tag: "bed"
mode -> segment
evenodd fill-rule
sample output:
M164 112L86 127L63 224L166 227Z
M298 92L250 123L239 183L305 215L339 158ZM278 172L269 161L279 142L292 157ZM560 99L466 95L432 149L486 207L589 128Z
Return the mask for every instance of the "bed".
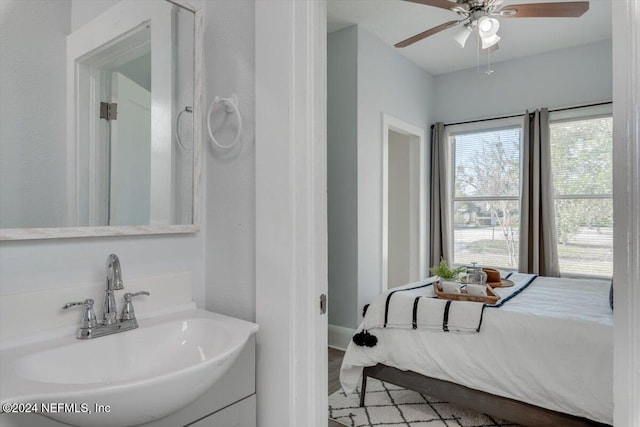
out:
M495 288L502 300L495 306L466 302L454 302L446 306L449 325L442 321L438 306L447 302L433 298L433 278L390 290L382 294L370 305L356 338L348 346L341 369L340 378L344 392L353 392L360 383L364 389L369 376L525 425L557 426L611 425L613 416L613 317L608 298L609 282L604 280L553 278L514 273L508 278L516 284L511 288Z

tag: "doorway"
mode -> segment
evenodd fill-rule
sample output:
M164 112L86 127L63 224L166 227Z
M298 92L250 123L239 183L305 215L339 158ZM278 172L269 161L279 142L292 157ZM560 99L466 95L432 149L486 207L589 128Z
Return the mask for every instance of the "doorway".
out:
M418 281L426 276L426 220L425 197L425 135L423 129L384 114L383 119L383 156L382 237L382 272L383 290Z

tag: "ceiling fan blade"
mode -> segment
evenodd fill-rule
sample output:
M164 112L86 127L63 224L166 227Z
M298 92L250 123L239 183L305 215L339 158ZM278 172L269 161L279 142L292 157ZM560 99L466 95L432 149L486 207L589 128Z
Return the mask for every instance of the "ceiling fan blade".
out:
M517 4L505 6L500 11L500 15L505 18L541 17L579 17L589 10L589 1L579 1L577 2L547 3Z
M442 8L444 9L453 10L452 8L457 8L458 10L463 9L469 11L469 6L465 3L456 3L451 1L445 0L404 0L406 1L425 5Z
M403 48L437 33L457 25L460 21L453 20L455 21L450 21L437 26L418 34L404 40L394 45L397 48Z

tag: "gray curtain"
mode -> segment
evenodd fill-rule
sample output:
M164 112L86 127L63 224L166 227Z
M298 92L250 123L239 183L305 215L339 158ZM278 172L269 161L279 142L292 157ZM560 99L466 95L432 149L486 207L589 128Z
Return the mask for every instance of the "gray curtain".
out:
M439 264L442 257L450 264L452 260L452 231L450 207L451 199L451 189L449 185L450 148L445 133L445 125L441 122L433 124L431 139L431 179L430 242L430 267Z
M549 114L548 109L544 108L531 113L527 111L524 118L523 170L519 249L519 272L557 277L560 275L557 249L557 235L555 223L555 214L553 194L549 129Z

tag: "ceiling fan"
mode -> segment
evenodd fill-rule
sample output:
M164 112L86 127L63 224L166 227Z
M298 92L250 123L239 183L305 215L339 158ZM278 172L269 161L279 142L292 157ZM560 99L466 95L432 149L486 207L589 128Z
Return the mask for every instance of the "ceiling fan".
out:
M578 17L584 14L589 8L589 1L583 1L552 3L535 3L510 5L502 6L503 0L459 0L455 1L443 0L404 0L411 2L446 9L458 14L462 19L449 21L408 38L394 45L398 48L403 48L452 27L462 24L461 28L457 31L453 38L460 47L464 47L468 38L472 32L476 33L481 43L481 51L490 52L497 50L500 38L497 33L499 26L499 21L494 17L513 18L544 17Z

